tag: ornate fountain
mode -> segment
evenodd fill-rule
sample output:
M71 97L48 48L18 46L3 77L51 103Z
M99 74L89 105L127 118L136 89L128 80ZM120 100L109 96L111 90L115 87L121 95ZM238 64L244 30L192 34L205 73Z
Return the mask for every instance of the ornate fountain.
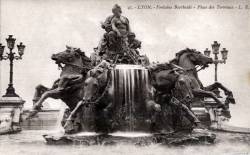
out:
M176 58L169 63L157 64L150 64L146 55L140 55L139 49L142 43L136 39L136 35L131 31L127 17L121 16L121 7L116 4L112 10L113 14L106 19L101 27L106 31L98 46L89 58L79 48L69 47L68 45L65 51L52 55L52 60L54 60L62 70L60 78L56 80L51 88L41 86L36 91L34 99L35 103L31 116L40 111L42 103L46 98L50 97L63 100L69 107L65 112L62 122L65 132L63 135L43 135L48 144L84 144L88 145L97 144L110 144L128 142L136 144L140 144L161 143L173 145L189 143L213 143L215 139L215 135L207 131L200 128L200 124L204 124L206 129L212 124L206 123L210 121L208 109L203 96L195 97L189 83L190 79L188 71L196 71L195 65L191 66L195 70L188 70L184 68L188 66L179 66L179 60L188 54L192 54L203 69L213 61L210 58L192 49L186 49L181 51L176 54ZM225 113L230 114L227 106L233 99L232 93L225 89L230 98L225 106L212 92L202 91L207 95L215 100L212 104L213 109L221 109L221 116L226 117ZM197 101L202 108L192 107ZM130 132L129 136L123 136Z

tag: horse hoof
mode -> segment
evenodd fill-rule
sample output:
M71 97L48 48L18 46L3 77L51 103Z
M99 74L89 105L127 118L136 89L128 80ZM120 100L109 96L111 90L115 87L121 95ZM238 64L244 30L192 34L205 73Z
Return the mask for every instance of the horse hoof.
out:
M27 118L25 119L27 120L31 119L40 111L36 110L31 110Z
M64 125L64 130L66 134L73 134L77 133L77 131L72 123L67 124L65 127Z
M231 118L231 115L229 110L222 110L221 112L223 116L227 118Z
M35 107L34 105L31 111L30 109L30 112L27 118L25 119L30 119L34 117L38 112L42 110L41 108L42 106L35 105Z
M233 98L233 92L231 91L227 92L225 92L225 95L228 96L232 96Z
M22 128L18 125L13 125L12 128L12 130L18 132L18 131L22 131Z
M220 109L221 108L223 110L228 110L228 106L222 103L218 105L217 108Z
M205 127L200 123L202 122L194 122L193 128L196 129L205 129Z
M230 96L229 95L226 99L229 103L236 104L236 102L234 98Z

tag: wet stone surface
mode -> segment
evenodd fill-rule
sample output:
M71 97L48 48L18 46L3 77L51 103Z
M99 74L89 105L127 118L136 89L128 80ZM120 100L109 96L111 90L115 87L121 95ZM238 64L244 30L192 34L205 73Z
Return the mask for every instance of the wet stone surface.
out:
M146 145L157 144L178 146L181 145L204 144L212 144L215 142L216 136L215 134L205 131L194 131L191 133L187 133L183 132L164 134L155 134L143 136L134 137L116 136L109 135L105 134L91 135L86 136L76 135L64 135L62 136L44 135L47 144L52 145L72 144L73 145L107 145L126 144L130 144L142 146Z

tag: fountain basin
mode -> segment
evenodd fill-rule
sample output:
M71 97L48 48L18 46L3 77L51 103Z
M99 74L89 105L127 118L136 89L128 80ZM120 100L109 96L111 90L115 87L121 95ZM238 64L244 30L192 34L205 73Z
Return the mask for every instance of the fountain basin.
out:
M216 138L216 135L205 130L199 130L195 131L195 130L191 133L180 132L176 133L160 134L137 133L122 132L109 134L99 134L87 135L81 134L83 135L76 134L68 135L64 135L60 137L51 135L43 135L46 141L46 144L51 145L63 145L67 144L76 145L105 145L128 144L139 145L141 146L154 144L171 145L176 146L180 145L201 144L205 144L205 145L214 143Z

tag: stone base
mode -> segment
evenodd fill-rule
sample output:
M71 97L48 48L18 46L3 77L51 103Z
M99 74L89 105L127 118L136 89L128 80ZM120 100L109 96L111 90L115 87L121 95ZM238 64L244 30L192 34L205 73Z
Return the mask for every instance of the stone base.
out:
M215 131L223 132L228 133L233 133L246 134L250 134L250 128L242 127L232 126L224 124L215 124L211 126L210 125L209 129Z
M196 130L198 131L193 131L190 133L180 132L176 133L162 134L154 134L147 136L132 137L114 136L107 134L101 134L93 135L85 136L87 135L82 136L78 134L76 135L64 135L62 136L44 135L47 144L54 145L63 145L67 144L78 145L108 145L123 144L144 145L156 144L169 145L180 145L201 144L213 144L216 138L216 135L209 132L205 130Z
M19 97L1 97L0 100L0 134L6 134L15 133L21 131L20 122L20 115L22 111L23 105L25 101L23 100Z
M60 110L56 109L44 109L40 111L39 111L36 116L31 119L26 119L28 116L30 112L30 110L23 110L23 112L21 115L21 120L22 120L20 124L21 124L22 129L27 130L52 130L56 128L58 124L57 123L59 118L58 118L60 114Z

